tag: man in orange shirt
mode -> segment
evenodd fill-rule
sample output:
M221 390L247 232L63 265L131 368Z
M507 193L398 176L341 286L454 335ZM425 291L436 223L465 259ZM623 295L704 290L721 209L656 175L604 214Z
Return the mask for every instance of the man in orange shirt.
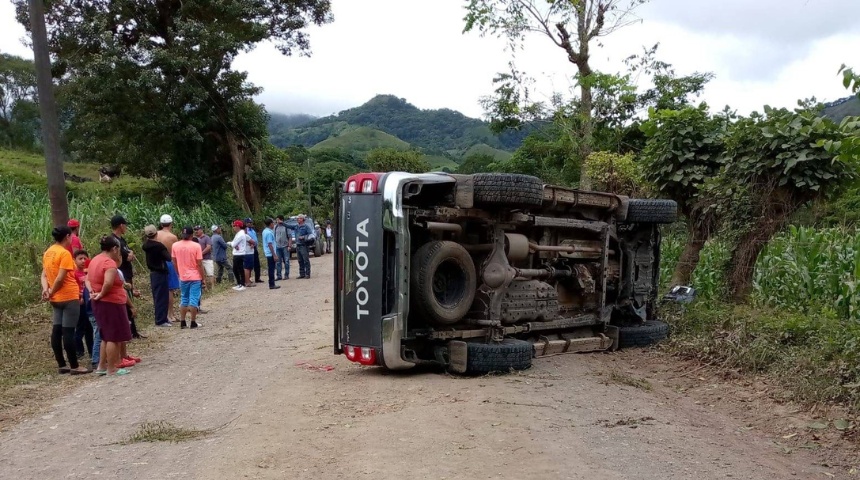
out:
M194 231L192 227L188 226L181 230L182 239L172 245L171 254L173 262L180 280L180 304L181 328L187 328L186 317L190 310L191 321L190 328L197 328L201 325L196 322L196 317L199 310L201 294L204 287L203 280L205 276L202 262L203 258L200 244L192 241Z

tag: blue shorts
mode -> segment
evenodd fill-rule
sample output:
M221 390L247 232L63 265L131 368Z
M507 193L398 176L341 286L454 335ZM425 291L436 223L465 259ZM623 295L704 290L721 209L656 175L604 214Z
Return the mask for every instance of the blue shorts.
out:
M175 290L180 288L180 283L178 275L172 262L166 262L168 270L168 290Z
M244 269L249 269L247 270L253 269L254 265L254 255L252 254L248 254L244 255L243 265Z
M202 282L198 280L192 281L182 281L180 285L181 296L180 301L180 308L185 307L194 307L199 309L202 289Z

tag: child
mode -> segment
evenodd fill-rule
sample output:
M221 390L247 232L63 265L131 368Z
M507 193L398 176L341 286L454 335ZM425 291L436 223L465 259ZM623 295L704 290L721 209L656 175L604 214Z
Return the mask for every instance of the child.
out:
M98 328L91 307L89 291L86 287L86 282L87 268L90 260L88 253L84 250L78 250L74 252L74 259L76 268L74 273L78 284L81 296L81 303L79 319L75 334L77 352L79 358L83 356L85 345L87 351L89 351L94 371L99 363L100 346L101 340Z

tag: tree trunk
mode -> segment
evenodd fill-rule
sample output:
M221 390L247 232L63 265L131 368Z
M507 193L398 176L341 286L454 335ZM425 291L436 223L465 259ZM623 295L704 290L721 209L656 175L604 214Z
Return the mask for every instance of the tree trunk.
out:
M54 93L44 14L44 5L42 0L29 0L30 18L38 91L38 101L41 119L41 128L45 153L47 185L51 208L52 222L54 226L65 225L69 218L68 200L64 175L63 163L60 151L59 131L59 124Z
M592 181L584 167L585 163L593 148L593 122L592 113L593 105L592 88L588 84L588 80L582 72L587 72L588 77L592 73L587 63L584 68L580 66L580 87L581 93L580 114L580 137L577 141L580 164L580 188L586 190L592 189Z
M694 272L700 259L700 254L705 244L710 236L710 229L698 225L690 219L691 224L688 233L689 237L681 254L678 263L675 268L671 280L671 287L679 285L690 285L692 273Z
M245 159L240 151L238 140L234 134L229 130L225 132L224 137L233 166L232 171L232 185L237 202L242 210L247 213L251 212L250 206L247 200L246 190Z
M789 192L775 188L770 194L763 196L762 201L768 206L763 209L756 225L748 230L739 240L736 247L731 256L727 282L731 299L736 303L743 303L752 291L754 270L759 255L771 238L785 227L791 215L804 203L792 197Z

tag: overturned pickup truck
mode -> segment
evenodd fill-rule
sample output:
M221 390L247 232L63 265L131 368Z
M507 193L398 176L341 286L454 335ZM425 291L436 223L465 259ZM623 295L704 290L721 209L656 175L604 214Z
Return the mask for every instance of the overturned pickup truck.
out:
M337 189L335 214L337 253L335 260L334 350L356 363L403 370L422 364L440 365L456 373L481 373L529 368L534 357L564 353L608 350L620 347L649 345L666 337L669 326L655 319L660 253L659 225L675 221L678 210L673 200L631 199L618 195L545 185L536 177L513 174L415 174L392 172L355 174Z

